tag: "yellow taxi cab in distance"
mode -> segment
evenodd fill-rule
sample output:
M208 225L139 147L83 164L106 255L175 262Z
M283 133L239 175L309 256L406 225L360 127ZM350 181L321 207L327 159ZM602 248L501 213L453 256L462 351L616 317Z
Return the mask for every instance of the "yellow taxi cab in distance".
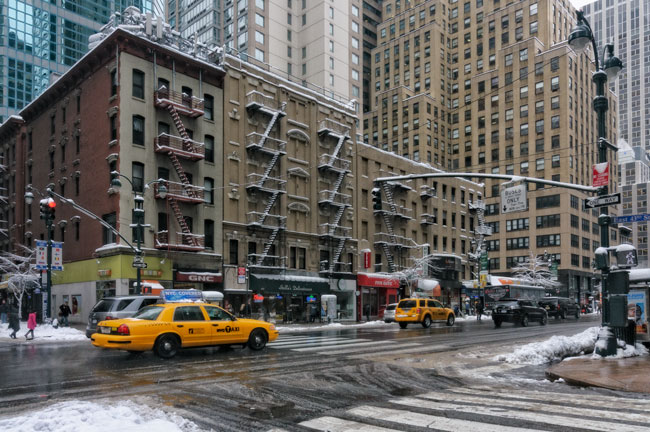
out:
M453 326L455 319L454 312L450 309L444 307L438 300L419 298L413 298L409 299L402 299L397 306L395 313L395 321L399 323L400 328L405 329L409 323L420 323L424 328L428 328L433 321L445 321L447 326Z
M274 324L258 320L237 318L222 308L206 303L183 303L160 303L145 307L132 317L116 320L102 321L97 324L97 332L91 335L92 344L97 347L138 352L152 350L161 358L172 358L181 348L202 347L220 345L243 344L253 350L262 350L269 341L274 341L279 336Z

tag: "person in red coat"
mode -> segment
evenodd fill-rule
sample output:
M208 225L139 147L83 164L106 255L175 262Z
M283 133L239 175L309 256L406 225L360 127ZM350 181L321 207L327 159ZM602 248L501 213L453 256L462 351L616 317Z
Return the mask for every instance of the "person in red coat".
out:
M25 335L25 337L28 341L34 339L34 330L36 327L36 312L32 311L28 316L27 326L29 330L28 331ZM31 338L27 336L31 334Z

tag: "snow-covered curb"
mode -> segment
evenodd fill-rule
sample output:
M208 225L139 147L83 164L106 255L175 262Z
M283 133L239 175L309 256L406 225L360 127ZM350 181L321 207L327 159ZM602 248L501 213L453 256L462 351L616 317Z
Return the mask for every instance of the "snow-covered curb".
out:
M595 345L594 351L592 357L594 359L617 359L637 356L648 355L649 351L641 344L637 344L634 346L625 344L622 340L618 340L617 355L603 357L596 353L598 349L603 350L607 348L607 337L613 337L610 329L606 327L601 327L598 336L598 340Z
M86 341L88 340L84 332L71 327L61 327L55 328L49 324L42 324L37 326L34 332L34 341L40 340L53 341ZM0 338L8 338L13 331L8 328L8 324L0 324ZM20 339L25 340L25 334L28 330L26 322L21 322L20 329L17 333L17 338Z
M199 432L200 428L194 423L175 414L170 414L158 409L140 404L136 404L128 400L115 403L98 403L82 401L69 401L57 403L39 410L29 411L10 417L0 418L0 430L28 432L57 431L73 431L96 432L114 430L122 432L150 431L165 432Z
M593 352L600 331L600 327L592 327L579 334L570 337L564 336L554 336L545 341L533 343L524 346L517 349L512 353L495 356L493 360L516 364L527 364L540 365L562 360L568 357L578 356ZM621 358L648 354L648 350L638 343L636 347L630 346L619 348L616 356L611 356L606 358ZM594 353L591 358L603 358Z
M317 330L336 330L344 328L373 327L396 326L398 323L386 323L382 320L374 320L374 321L341 323L337 322L328 324L304 326L298 325L276 325L277 330L281 333L287 333ZM472 321L477 321L477 316L469 316L464 318L457 317L455 322ZM482 320L489 320L490 317L486 315L482 315Z

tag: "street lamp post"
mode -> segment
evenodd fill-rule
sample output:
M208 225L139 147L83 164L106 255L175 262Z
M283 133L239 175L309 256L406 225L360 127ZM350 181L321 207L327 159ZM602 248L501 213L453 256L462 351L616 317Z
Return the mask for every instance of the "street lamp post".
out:
M46 279L47 303L46 314L46 318L51 318L51 290L52 282L51 278L52 268L52 227L55 214L56 203L49 195L50 190L48 188L48 196L44 197L40 202L40 218L45 220L47 235L46 264L47 262ZM31 205L34 200L34 195L30 186L25 194L25 201L27 205ZM36 191L42 196L44 196L38 190Z
M136 243L135 255L132 266L136 268L136 288L135 293L138 295L142 294L141 277L141 270L146 267L141 247L145 228L151 225L145 224L144 197L134 190L134 186L132 181L129 177L122 174L117 171L111 171L111 187L119 190L122 185L118 177L124 177L131 185L131 189L135 192L134 202L133 217L134 223L130 224L130 228L135 228L134 235ZM164 185L165 179L158 179L145 184L142 192L148 188L152 183L159 183L158 193L160 197L164 199L167 194L167 189Z
M582 11L576 13L578 21L568 38L569 45L579 54L591 42L593 48L596 71L592 78L596 86L596 96L593 101L593 107L597 114L598 138L598 163L607 163L607 148L618 149L606 139L606 120L605 115L608 109L608 100L605 94L605 86L608 79L614 79L623 67L622 61L614 55L614 44L606 44L603 51L603 64L599 63L597 45L591 28ZM603 307L602 322L602 327L609 327L610 319L610 313L608 297L607 278L609 267L602 268L602 279L601 283ZM609 226L611 222L607 207L601 207L601 212L598 219L598 223L601 228L601 247L607 249L609 245ZM597 343L597 355L616 355L616 338L612 331L607 331L607 344L606 348ZM597 192L600 197L608 194L608 187L604 186Z

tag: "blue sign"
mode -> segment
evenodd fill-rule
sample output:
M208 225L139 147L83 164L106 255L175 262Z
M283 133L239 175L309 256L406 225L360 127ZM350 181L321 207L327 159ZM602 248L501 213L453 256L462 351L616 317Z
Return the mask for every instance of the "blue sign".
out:
M307 296L306 301L309 303L317 302L315 301L317 300L315 296L311 295L309 296Z
M614 223L630 223L637 222L650 221L650 214L639 214L637 215L633 215L614 217L613 220Z
M203 301L203 296L201 291L192 289L188 290L170 289L163 289L161 296L165 302L198 302Z

